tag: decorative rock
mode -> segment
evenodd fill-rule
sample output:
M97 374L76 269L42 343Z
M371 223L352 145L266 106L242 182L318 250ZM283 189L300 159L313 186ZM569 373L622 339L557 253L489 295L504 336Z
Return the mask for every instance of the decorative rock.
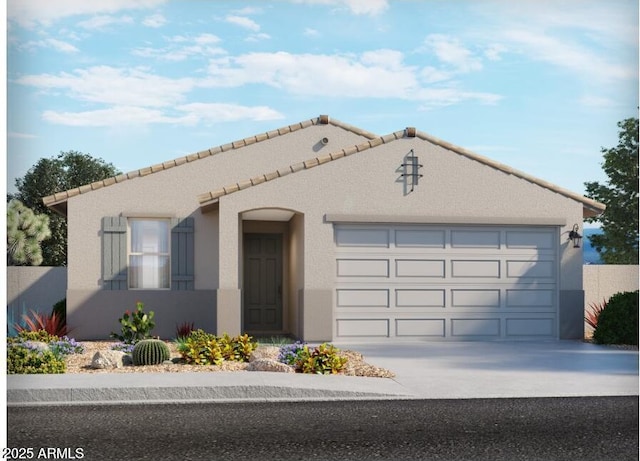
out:
M122 351L110 350L103 350L95 353L92 359L91 368L98 369L119 368L132 363L131 357Z
M279 354L280 348L276 346L260 346L252 352L249 358L249 363L257 360L266 359L274 361L278 361L277 360Z
M290 366L275 360L265 359L260 358L254 360L249 363L246 369L248 371L278 372L287 373L295 373L294 368Z

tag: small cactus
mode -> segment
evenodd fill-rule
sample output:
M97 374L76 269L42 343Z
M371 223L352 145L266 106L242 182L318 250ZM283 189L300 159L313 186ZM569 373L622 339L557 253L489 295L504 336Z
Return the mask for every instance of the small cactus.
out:
M170 356L170 350L166 343L158 339L146 339L140 341L135 344L132 354L133 364L136 365L153 365L160 364L166 360L169 360Z

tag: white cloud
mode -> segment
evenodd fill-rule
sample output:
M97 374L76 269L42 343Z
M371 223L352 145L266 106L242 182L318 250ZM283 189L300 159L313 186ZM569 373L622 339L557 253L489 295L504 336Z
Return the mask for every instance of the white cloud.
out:
M440 61L453 67L456 71L465 73L468 72L482 70L482 65L481 60L473 55L471 51L463 46L459 40L455 38L439 34L431 34L426 38L425 43L429 49L433 52Z
M194 38L194 42L200 45L207 45L220 42L221 40L220 38L212 34L204 33L206 34L201 34L197 36Z
M60 52L67 53L75 53L79 51L77 47L67 42L51 38L46 39L37 41L31 41L26 43L22 45L22 48L30 49L33 48L48 48L53 49Z
M258 42L270 39L272 37L271 36L265 33L258 33L256 34L252 34L248 36L245 40L245 41L250 42Z
M492 17L492 22L496 20L507 29L516 28L522 28L554 34L564 31L572 31L577 32L583 37L588 37L601 44L624 43L638 47L638 2L634 0L626 0L610 2L604 2L600 0L569 0L560 2L556 0L545 0L510 2L505 2L501 0L484 0L474 6Z
M183 101L185 94L193 88L195 82L189 78L173 79L150 74L138 69L120 69L107 66L98 66L85 69L77 69L72 73L62 72L57 75L45 74L23 76L15 81L20 84L44 89L63 90L72 98L84 101L121 106L161 107L174 105Z
M50 25L56 21L67 17L81 15L89 15L112 14L122 10L131 10L156 8L168 0L102 0L98 1L76 0L59 0L53 1L31 0L8 0L7 9L7 19L16 22L24 27L32 28L38 25L45 26Z
M209 57L213 56L226 54L226 51L220 47L210 46L221 41L220 38L212 34L202 34L192 38L183 36L174 36L167 39L169 46L157 48L151 47L142 47L136 48L131 51L132 55L148 58L152 58L167 61L179 62L195 56L205 56Z
M256 7L244 7L244 8L236 10L232 10L233 14L242 16L254 14L258 14L262 13L263 9Z
M184 124L195 123L195 119L189 120L189 117L177 118L167 117L161 110L127 106L117 106L111 108L91 111L75 112L67 112L45 111L42 116L43 120L55 124L79 127L101 127L138 124L161 123L182 123Z
M260 31L260 25L251 19L246 17L230 15L225 18L225 21L228 23L233 24L252 31L256 32Z
M177 113L167 113L170 109L152 109L134 106L117 106L109 108L90 111L72 112L45 111L42 116L43 120L54 124L79 127L104 127L142 125L155 123L160 124L171 124L192 126L202 122L209 125L214 123L231 122L246 120L259 121L280 119L285 118L282 114L266 106L245 106L233 104L215 103L192 103L175 107Z
M317 37L321 34L315 29L309 28L305 28L304 33L305 36L313 37Z
M473 4L473 10L479 14L478 21L485 26L474 30L474 38L484 40L488 43L499 43L513 53L566 70L591 86L594 81L598 83L615 84L622 80L637 79L638 71L638 2L633 0L606 2L598 0L569 0L561 2L550 0L507 2L500 0L484 0ZM491 53L485 56L491 58Z
M383 13L389 6L387 0L345 0L345 4L348 6L352 13L359 15L370 15L374 16Z
M161 27L167 23L166 19L162 14L158 13L147 17L143 19L142 24L147 27L156 28L157 28Z
M423 104L420 107L421 110L430 110L435 108L448 106L461 103L467 101L474 101L482 104L491 105L497 104L503 97L492 93L467 91L452 87L446 87L444 88L422 88L415 97Z
M505 37L521 47L524 53L536 60L543 61L585 76L591 79L595 78L604 81L618 80L637 77L637 69L634 65L618 64L609 60L606 55L599 54L590 49L562 38L553 36L539 31L520 29L512 29L504 32Z
M420 82L441 81L448 79L448 74L437 75L438 71L408 66L403 61L403 55L400 51L383 49L364 53L360 56L350 55L294 54L284 52L270 53L252 53L234 57L227 56L211 60L209 68L209 77L200 81L199 86L222 87L239 87L249 84L265 84L286 93L309 97L370 98L383 98L413 100L433 106L442 106L471 101L487 104L495 104L501 99L500 95L457 88L451 84L436 88L424 85Z
M452 77L451 73L437 69L431 66L428 66L423 68L420 72L420 76L423 81L428 84L433 83L442 82L448 80Z
M365 54L364 61L346 56L303 54L293 54L285 52L275 53L254 53L211 61L209 68L210 77L205 83L212 86L233 87L251 83L262 83L295 94L310 96L345 97L404 97L416 88L417 83L412 69L398 66L397 60L390 63L371 63L372 54Z
M78 22L77 25L85 29L92 30L100 29L104 29L114 25L129 25L134 23L133 17L127 16L122 16L118 17L109 15L98 15L86 20Z
M79 51L76 47L66 42L51 38L45 40L45 42L53 48L59 51L66 53L75 53Z
M610 108L615 107L619 104L613 100L609 98L592 95L586 95L579 99L580 104L587 107L598 108Z
M188 114L188 115L206 123L232 122L244 120L261 121L281 119L285 116L277 111L266 106L243 106L235 104L215 103L192 103L178 106L175 108Z
M237 56L224 55L211 59L206 76L195 78L171 78L151 73L143 68L126 69L107 66L97 66L54 74L27 75L16 79L15 83L62 95L71 100L81 101L90 110L78 111L46 110L41 117L48 122L73 126L107 126L131 124L169 123L191 125L220 121L255 120L270 120L284 118L278 111L266 106L242 106L234 104L190 102L188 94L199 88L238 88L247 85L264 85L285 94L311 98L368 98L412 101L424 109L457 104L468 101L484 104L494 104L500 100L499 95L455 87L451 83L440 81L437 88L425 84L425 75L434 79L435 72L405 64L402 51L381 49L356 55L294 54L285 52L269 53L253 53ZM198 40L204 43L215 43L218 37L207 35L190 38L181 36L168 39L170 46L177 46L176 50L164 50L165 59L180 59L190 53L203 53L204 47L195 44ZM142 56L158 57L158 50L150 48L137 50Z
M315 4L335 6L348 9L352 14L359 15L368 15L375 16L380 14L387 10L389 6L388 0L291 0L295 3Z
M19 139L33 139L37 138L37 136L33 134L16 132L8 132L7 135L8 138Z
M501 44L492 44L485 49L484 52L485 57L491 61L496 61L501 60L501 55L509 50L507 47Z

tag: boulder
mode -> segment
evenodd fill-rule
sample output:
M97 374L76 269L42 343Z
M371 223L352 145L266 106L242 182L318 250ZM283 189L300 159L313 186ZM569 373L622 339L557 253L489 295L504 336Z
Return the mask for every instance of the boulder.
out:
M250 371L275 372L289 373L294 373L295 369L290 366L275 360L265 359L256 359L250 362L245 370Z
M132 364L132 360L130 356L122 351L110 350L102 350L95 353L92 359L91 368L97 369L120 368L124 366Z
M251 362L262 359L268 359L276 362L279 354L280 348L276 346L260 346L252 352L249 358L249 362Z

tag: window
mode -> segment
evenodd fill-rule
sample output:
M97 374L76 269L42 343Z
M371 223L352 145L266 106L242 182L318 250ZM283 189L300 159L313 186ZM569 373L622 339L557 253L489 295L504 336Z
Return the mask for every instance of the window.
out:
M156 219L129 219L129 244L128 259L129 289L170 289L170 220Z
M195 256L194 240L195 220L191 217L158 219L117 216L103 216L101 222L102 246L102 272L103 290L151 289L195 290L194 262Z

